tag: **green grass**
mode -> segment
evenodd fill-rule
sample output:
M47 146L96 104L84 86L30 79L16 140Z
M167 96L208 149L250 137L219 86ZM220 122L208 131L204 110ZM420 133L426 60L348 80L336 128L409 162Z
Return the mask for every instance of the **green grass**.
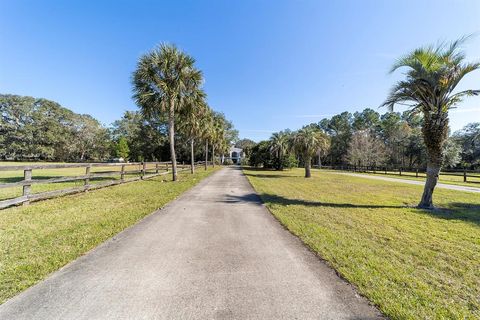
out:
M359 291L375 304L388 316L394 319L480 319L480 199L478 194L441 189L435 190L434 201L443 210L425 211L413 208L419 201L423 187L342 175L315 170L311 179L303 179L303 169L279 172L244 169L245 173L274 216L293 233L299 237L350 282L357 286Z
M463 182L463 174L450 175L440 174L439 183L456 185L472 187L476 187L480 188L480 174L476 173L468 173L469 177L467 178L467 182ZM383 176L392 178L403 179L407 180L420 181L424 182L426 180L425 173L420 173L418 178L415 176L415 172L403 172L401 177L398 172L388 171L386 175L384 171L376 171L376 173L370 172L358 172L359 174L363 174L379 176ZM341 171L335 170L327 170L333 172L339 172Z
M153 178L143 181L137 181L84 193L34 203L30 205L0 210L0 303L20 292L46 277L50 273L58 269L139 220L172 200L214 171L199 169L194 176L188 173L181 173L179 181L174 183L169 180L170 176Z

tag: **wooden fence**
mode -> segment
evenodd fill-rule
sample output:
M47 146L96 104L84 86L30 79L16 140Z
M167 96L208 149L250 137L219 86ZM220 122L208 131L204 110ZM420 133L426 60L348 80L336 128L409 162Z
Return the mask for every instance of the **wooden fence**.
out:
M171 167L171 162L136 162L134 163L93 163L71 164L41 164L4 166L0 166L0 172L7 172L23 171L23 179L14 182L0 183L0 189L20 187L22 188L21 196L0 200L0 209L20 204L27 204L31 202L79 192L87 192L91 190L124 183L139 180L149 179L156 176L168 174ZM34 179L34 173L40 170L63 169L74 169L77 168L84 168L84 174L75 176L61 176L55 177ZM39 184L49 184L73 182L80 182L84 182L79 186L35 193L31 192L32 186ZM182 164L177 164L178 171L183 171L190 170L190 165ZM92 172L92 168L107 168L112 170L97 172ZM111 178L108 182L92 183L93 180L102 180L105 178ZM204 162L197 162L196 166L204 164Z
M426 178L426 170L417 168L415 169L408 169L393 167L360 166L344 165L339 165L335 166L322 166L322 168L336 170L342 170L347 171L379 174L390 175L396 175L408 177ZM440 176L455 176L464 182L473 183L480 183L480 171L476 171L463 169L464 170L443 170L440 172Z

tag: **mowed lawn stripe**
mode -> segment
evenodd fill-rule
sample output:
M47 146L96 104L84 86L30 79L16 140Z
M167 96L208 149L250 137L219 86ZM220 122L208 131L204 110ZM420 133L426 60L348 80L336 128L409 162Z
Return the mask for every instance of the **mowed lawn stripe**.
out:
M290 231L298 236L373 302L387 315L394 319L478 319L480 314L480 200L477 194L439 189L435 191L434 200L442 210L430 212L414 208L421 196L422 187L341 175L315 170L311 179L304 179L302 169L280 172L245 169L245 173L270 210Z
M39 202L26 206L0 210L0 303L38 282L54 271L83 254L177 197L214 171L199 169L195 174L181 173L179 182L170 182L170 176L162 176L143 181L133 182L84 193Z

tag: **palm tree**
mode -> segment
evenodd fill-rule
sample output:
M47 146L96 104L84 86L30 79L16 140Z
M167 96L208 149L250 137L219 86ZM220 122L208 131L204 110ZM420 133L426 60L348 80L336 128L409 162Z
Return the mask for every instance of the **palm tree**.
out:
M283 132L279 132L277 133L273 133L270 139L270 151L275 154L278 160L278 165L277 169L282 170L283 170L283 158L288 148L289 138L289 136Z
M224 127L225 129L223 114L218 113L214 111L213 117L212 128L211 132L212 152L212 159L213 167L215 167L215 148L217 148L220 152L224 149L225 139L225 132Z
M212 140L213 132L213 112L211 109L207 109L207 110L206 114L202 117L201 122L201 130L200 135L203 140L204 140L205 144L205 163L204 167L206 171L208 168L208 153L209 141Z
M437 183L443 160L442 150L448 134L449 110L455 107L465 97L479 94L480 90L468 90L453 92L464 76L480 67L480 63L465 63L465 53L459 49L467 38L462 38L449 44L444 43L437 46L431 46L417 49L398 60L391 69L391 73L402 67L408 68L405 79L398 82L392 89L383 105L392 110L395 104L407 105L412 111L423 115L423 121L422 132L428 155L427 166L427 178L419 207L429 209L434 208L432 197L434 189Z
M206 94L201 90L195 90L186 101L186 105L180 113L180 131L186 136L190 143L191 159L191 173L193 174L195 170L194 145L196 139L201 137L203 122L202 120L205 116L208 111L208 106L205 101Z
M163 115L168 117L169 140L172 165L172 170L173 180L177 181L177 167L175 149L175 113L184 107L186 98L193 89L200 86L202 79L202 73L194 67L195 60L190 56L183 52L173 45L162 44L141 57L138 62L136 70L133 75L133 79L134 93L133 98L140 107L143 114L149 118L161 118Z
M292 140L292 146L294 150L297 154L301 155L305 163L305 178L311 178L311 163L312 159L319 150L326 150L329 145L329 140L328 136L324 133L311 127L306 127L299 130L293 135Z

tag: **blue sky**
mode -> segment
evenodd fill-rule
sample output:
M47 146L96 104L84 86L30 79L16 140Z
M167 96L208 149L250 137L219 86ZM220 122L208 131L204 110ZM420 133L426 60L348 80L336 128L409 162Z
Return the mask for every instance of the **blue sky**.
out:
M137 109L131 98L131 74L140 55L161 42L174 43L195 57L199 68L203 70L209 103L214 109L224 112L240 132L240 136L258 140L268 138L272 132L287 128L294 129L346 110L353 112L367 107L378 108L391 86L402 74L390 75L388 71L395 58L419 46L443 40L452 40L466 34L479 33L465 47L470 60L480 61L480 1L380 1L143 1L40 1L0 0L0 93L11 93L52 99L77 112L91 114L106 125L121 117L123 111ZM465 101L451 116L451 126L455 130L469 122L480 121L480 98L476 97ZM462 87L480 89L480 70L465 79Z

